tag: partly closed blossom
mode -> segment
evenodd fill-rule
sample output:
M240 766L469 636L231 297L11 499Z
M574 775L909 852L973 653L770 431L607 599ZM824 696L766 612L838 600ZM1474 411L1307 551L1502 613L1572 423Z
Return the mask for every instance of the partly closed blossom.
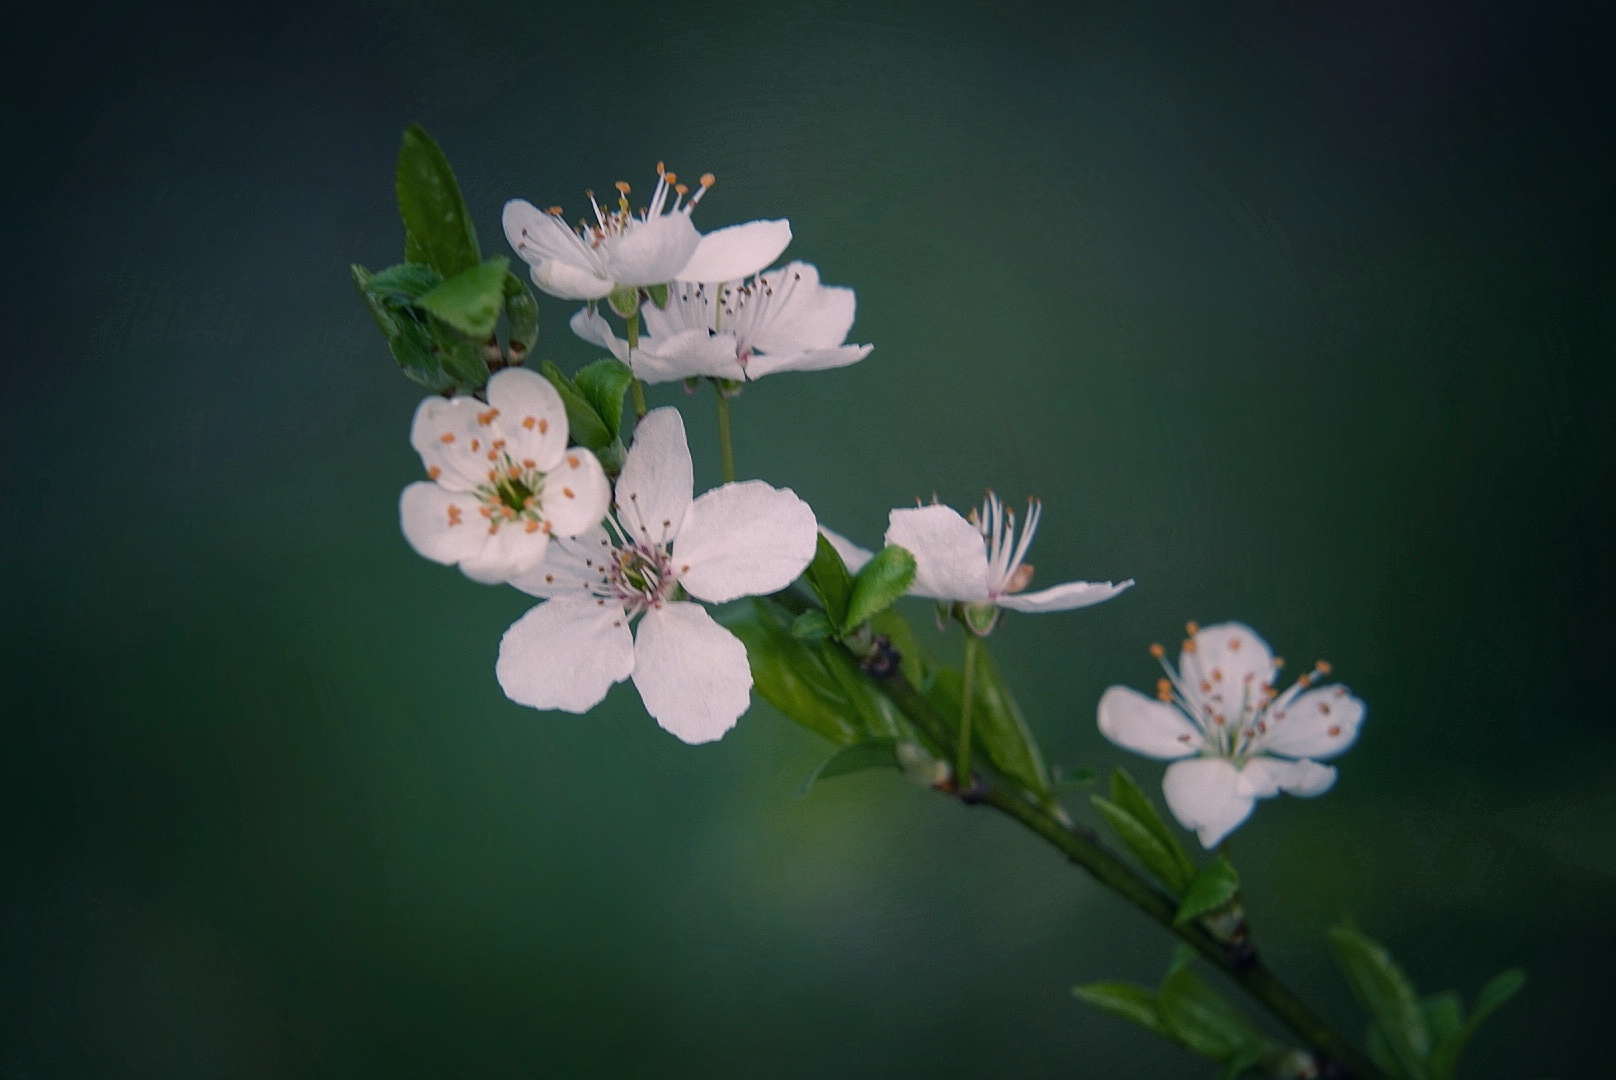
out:
M816 548L816 523L811 509L793 493L756 480L726 484L693 500L692 463L681 416L672 408L654 410L640 421L616 488L615 510L604 524L573 540L557 540L544 564L512 584L545 600L509 628L501 643L496 675L508 697L535 708L585 712L603 699L610 686L631 676L649 713L667 730L688 743L719 739L747 708L752 681L744 645L687 596L712 603L777 591L795 581L810 561Z
M867 356L873 346L844 344L854 321L856 303L853 289L821 285L816 267L803 262L793 262L740 283L717 286L689 280L673 281L665 308L648 305L641 309L646 329L631 357L628 342L616 337L607 321L592 306L577 313L570 324L580 337L609 349L644 381L658 384L698 376L743 380L779 372L824 370L851 365Z
M487 404L469 396L425 398L415 415L410 438L431 479L407 486L399 502L404 537L418 553L439 563L458 564L467 575L484 583L502 583L541 564L552 536L575 536L598 525L608 507L610 488L599 462L587 449L567 447L568 427L564 406L555 388L543 376L517 367L495 374L487 384Z
M1342 685L1313 686L1331 667L1321 662L1281 693L1274 684L1282 664L1252 629L1231 621L1202 629L1191 623L1176 670L1167 663L1162 646L1151 646L1164 671L1154 699L1129 688L1114 685L1103 694L1097 711L1100 731L1115 744L1153 758L1174 761L1166 771L1162 788L1169 807L1181 825L1195 830L1207 849L1217 844L1249 816L1257 800L1283 792L1301 796L1319 795L1332 786L1337 770L1317 762L1341 753L1353 743L1365 715L1365 705Z
M603 207L590 192L592 217L573 227L565 223L560 206L541 211L523 199L509 200L503 211L503 224L509 243L530 266L533 281L542 291L564 299L599 300L620 288L634 288L667 283L677 278L703 282L739 281L773 263L790 241L790 226L785 220L759 220L700 235L689 215L714 180L710 173L703 176L694 194L659 164L658 180L648 205L636 212L631 208L629 184L619 181L617 208Z
M964 605L968 623L980 634L992 629L999 607L1028 613L1077 609L1110 599L1133 584L1132 580L1116 583L1068 582L1035 592L1026 592L1034 571L1025 559L1042 512L1038 500L1029 501L1028 514L1018 537L1015 514L1007 510L995 494L988 493L980 513L973 512L969 520L948 507L938 504L892 510L884 542L908 549L916 558L916 577L910 593L944 602L957 602Z

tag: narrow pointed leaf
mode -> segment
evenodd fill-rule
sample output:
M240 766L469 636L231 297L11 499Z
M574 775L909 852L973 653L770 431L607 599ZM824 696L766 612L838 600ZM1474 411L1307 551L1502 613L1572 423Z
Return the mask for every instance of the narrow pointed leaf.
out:
M1117 982L1102 982L1075 987L1072 992L1075 997L1091 1006L1135 1024L1163 1038L1172 1038L1157 1006L1157 995L1148 988Z
M605 358L587 365L575 374L573 381L581 395L588 401L614 439L620 435L624 396L634 378L631 369L614 358Z
M1126 846L1145 868L1176 895L1181 892L1190 879L1183 875L1175 859L1154 831L1118 805L1100 796L1091 796L1091 803Z
M426 264L406 262L389 267L370 276L364 287L369 294L385 302L408 303L437 287L444 280L436 270Z
M1153 802L1142 790L1127 771L1119 767L1112 772L1110 783L1111 801L1153 834L1171 860L1173 868L1157 875L1175 895L1180 895L1196 873L1196 867L1172 830L1167 826Z
M975 682L976 711L973 717L974 738L998 770L1019 782L1025 791L1044 801L1052 797L1053 787L1047 767L1036 740L986 643L982 642L975 651L977 662Z
M415 305L433 314L458 331L476 339L486 339L493 334L504 303L504 280L507 275L508 258L500 257L482 263L445 280L415 300Z
M1237 873L1227 860L1218 858L1200 870L1185 887L1180 905L1174 920L1174 925L1183 925L1226 906L1238 893L1240 885Z
M446 278L474 268L481 260L474 227L454 174L441 150L419 125L411 125L403 135L395 177L395 187L400 213L407 231L406 250L424 256L426 262Z
M1413 986L1384 947L1347 925L1329 929L1328 935L1339 964L1359 1001L1380 1028L1400 1073L1414 1080L1424 1080L1428 1077L1427 1060L1431 1052L1431 1043L1423 1011Z
M1464 1025L1464 1019L1462 1001L1457 993L1450 991L1426 996L1421 1003L1421 1009L1432 1044L1437 1047L1460 1033Z
M380 298L372 294L368 284L374 279L374 275L364 267L353 263L350 267L350 274L361 295L363 302L385 337L390 340L402 332L396 316Z
M908 590L914 579L916 568L914 556L907 550L894 545L883 548L853 578L845 616L841 622L843 632L849 632L865 621L887 609Z
M1164 980L1157 997L1159 1012L1170 1034L1193 1053L1221 1062L1244 1055L1254 1046L1262 1046L1265 1041L1238 1010L1190 970L1186 968L1174 972Z
M604 421L572 381L552 362L546 361L540 367L541 372L553 385L562 399L568 422L571 441L593 450L610 446L613 438Z
M852 589L852 577L835 548L824 535L820 534L817 539L816 553L805 573L809 585L821 602L831 622L838 627L844 625Z
M894 744L882 742L870 742L843 747L822 762L805 780L798 793L799 797L806 795L814 784L820 781L857 772L880 768L898 769L899 765Z
M1430 1068L1433 1080L1451 1080L1456 1076L1458 1062L1463 1049L1478 1028L1494 1011L1512 998L1524 986L1525 976L1523 972L1513 969L1501 974L1489 982L1478 995L1473 1013L1460 1029L1442 1040L1433 1028L1433 1041L1437 1044L1431 1055Z

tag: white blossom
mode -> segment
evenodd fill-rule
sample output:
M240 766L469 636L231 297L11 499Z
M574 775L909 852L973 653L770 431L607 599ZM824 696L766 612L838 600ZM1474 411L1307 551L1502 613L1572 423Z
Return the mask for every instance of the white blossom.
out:
M825 370L852 365L868 355L873 346L844 344L855 318L856 303L853 289L822 285L816 268L799 260L736 284L714 285L688 280L673 281L665 308L647 304L640 310L646 327L631 357L628 343L615 335L606 319L592 306L580 310L570 321L575 334L609 350L648 383L670 382L698 376L744 380L780 372Z
M810 563L816 547L816 521L810 508L792 492L756 480L726 484L693 500L692 462L681 417L675 408L652 410L640 421L616 488L615 510L603 525L573 540L557 540L544 564L512 584L545 600L510 627L501 643L496 675L510 699L535 708L585 712L601 701L610 686L631 676L649 713L661 726L689 744L719 739L747 708L752 681L744 645L687 596L713 604L776 591L792 583Z
M1024 561L1041 516L1041 503L1030 499L1027 517L1018 536L1015 513L1007 511L997 496L989 492L979 513L973 512L969 520L941 503L891 511L884 543L907 548L916 558L916 576L910 594L965 605L973 628L983 633L991 629L999 607L1028 613L1076 609L1108 600L1134 584L1131 579L1120 583L1072 581L1031 593L1024 591L1032 579L1033 567Z
M569 227L559 206L542 211L520 198L507 202L502 216L507 239L520 257L531 265L532 280L544 292L564 299L600 300L618 289L662 284L678 279L702 282L738 281L765 268L782 253L792 237L787 220L759 220L700 234L690 219L691 212L714 181L711 173L703 175L694 194L658 163L658 180L648 205L636 212L631 208L629 184L619 181L617 208L605 207L589 192L592 218Z
M498 583L532 570L543 561L552 536L572 537L597 526L608 508L610 488L599 462L587 449L567 447L568 427L563 403L554 387L540 375L519 367L497 372L487 383L487 404L469 396L426 398L416 411L410 438L431 479L409 485L400 498L400 519L405 538L418 553L439 563L459 564L465 574L483 583Z
M1317 762L1341 753L1353 743L1367 709L1344 685L1314 686L1314 682L1331 671L1322 661L1283 692L1276 692L1275 680L1283 662L1274 658L1265 641L1248 627L1231 621L1202 629L1192 623L1175 670L1158 644L1151 650L1165 669L1154 699L1125 686L1110 687L1098 705L1099 730L1113 743L1157 760L1173 760L1163 779L1164 794L1170 810L1184 827L1195 830L1205 848L1217 845L1249 816L1257 800L1283 792L1301 796L1319 795L1333 786L1337 770Z

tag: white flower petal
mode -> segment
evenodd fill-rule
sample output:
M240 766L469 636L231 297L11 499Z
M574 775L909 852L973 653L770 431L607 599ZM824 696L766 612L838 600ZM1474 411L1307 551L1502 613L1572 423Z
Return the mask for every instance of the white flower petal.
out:
M605 590L608 578L606 572L613 558L613 551L606 529L598 524L574 539L554 537L543 562L525 574L513 576L508 583L529 595L544 598L585 594L594 599L597 589Z
M951 508L935 505L891 510L885 544L903 546L914 555L917 564L916 579L909 593L935 599L974 602L988 599L988 566L986 546L979 530Z
M606 271L618 285L632 287L653 285L672 281L696 251L702 238L687 214L677 212L655 216L632 225L621 236L603 241Z
M412 548L422 556L439 563L453 564L477 554L487 539L486 524L478 514L479 503L473 495L449 490L436 483L418 482L405 487L400 500L400 515L402 531Z
M817 525L811 508L789 489L780 489L758 480L727 484L704 494L691 504L680 527L672 555L680 584L694 597L718 604L743 596L767 594L785 588L799 576L812 559L816 546Z
M1244 702L1260 700L1261 688L1272 681L1274 674L1272 653L1262 638L1244 624L1228 622L1199 629L1194 638L1194 650L1182 652L1180 659L1180 676L1186 687L1197 688L1204 682L1211 686L1211 690L1201 692L1203 698L1215 706L1216 711L1232 718L1240 714Z
M527 468L547 472L560 462L568 441L568 425L563 402L557 390L544 376L525 368L508 368L493 375L487 385L487 396L490 409L479 414L479 420L488 420L488 427L496 428L507 443L505 451L514 460Z
M1129 588L1134 583L1131 579L1120 583L1069 582L1032 593L1004 594L994 599L1000 607L1023 612L1041 612L1071 610L1096 604L1112 598Z
M705 329L686 329L656 338L642 339L640 348L633 353L632 366L636 375L647 383L657 384L701 376L741 380L747 375L737 358L737 340L731 334L715 334Z
M530 610L506 631L501 642L495 675L509 699L534 708L584 713L601 701L611 685L627 678L634 668L634 646L623 608L582 596L567 596L545 602Z
M470 491L485 482L487 466L484 454L488 440L477 419L486 408L473 397L461 396L450 399L434 396L423 400L416 410L410 436L412 446L420 456L430 476L447 489L458 491Z
M576 447L566 450L560 461L546 476L540 498L541 513L557 536L576 536L599 525L608 511L611 495L610 486L603 468L594 454L583 448Z
M639 421L616 488L616 502L621 522L637 535L652 543L673 539L683 519L693 494L693 468L682 418L676 408L664 407L652 411Z
M1185 827L1196 831L1203 847L1210 850L1250 816L1255 799L1238 791L1239 771L1228 761L1221 758L1196 758L1176 762L1169 766L1164 776L1163 791L1168 805L1175 818Z
M771 374L795 371L824 371L848 366L865 358L874 348L870 345L849 346L796 352L766 353L754 353L745 366L746 378L755 379Z
M674 277L682 281L713 283L734 281L751 276L769 266L788 246L792 233L787 219L753 221L716 230L702 236L692 255Z
M1152 758L1166 760L1186 757L1201 750L1205 741L1202 732L1175 706L1146 696L1128 687L1112 686L1103 694L1098 707L1098 726L1102 734L1114 744Z
M1348 749L1355 740L1366 713L1366 706L1343 686L1334 685L1312 689L1301 694L1284 707L1270 710L1265 717L1267 731L1259 737L1256 744L1262 751L1291 757L1327 759Z
M773 294L768 319L757 326L751 341L754 348L766 352L794 352L815 349L827 349L842 345L851 329L856 314L856 298L852 288L821 286L816 267L804 262L794 261L785 267L762 275L759 288Z
M732 633L717 624L699 604L673 601L647 613L638 627L633 676L648 712L662 727L689 744L716 740L731 728L748 706L752 679L744 646Z
M575 335L587 342L606 349L622 363L629 363L629 350L626 340L617 338L607 320L593 307L585 307L572 316L569 325Z
M841 558L844 564L851 573L855 574L874 557L872 552L859 546L840 534L820 524L819 530L826 538Z
M547 261L556 261L571 266L574 270L590 272L590 276L598 278L598 261L579 237L561 218L540 210L525 200L513 199L506 203L502 213L502 222L507 239L520 258L534 266Z
M568 262L555 259L546 259L532 266L530 275L535 285L547 294L566 300L597 300L607 297L614 289L614 282L587 270L581 269Z
M1334 784L1336 769L1307 760L1290 761L1259 755L1248 760L1240 771L1238 792L1256 798L1268 798L1282 791L1295 795L1309 797L1324 793Z
M504 522L494 532L489 532L485 520L479 517L473 527L483 529L485 542L477 552L461 560L460 568L467 576L480 583L491 584L505 583L536 568L544 560L549 544L549 536L534 521L531 531L527 526L531 523L521 520Z

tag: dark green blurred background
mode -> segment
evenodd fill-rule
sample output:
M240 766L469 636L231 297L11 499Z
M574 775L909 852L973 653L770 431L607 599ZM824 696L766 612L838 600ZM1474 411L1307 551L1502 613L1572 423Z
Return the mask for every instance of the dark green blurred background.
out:
M1483 2L1181 7L823 3L618 6L531 3L251 5L232 12L76 8L71 30L47 12L8 28L4 293L0 690L0 1077L1163 1077L1214 1071L1070 1000L1071 984L1103 978L1155 979L1170 951L1164 936L1010 825L874 773L794 793L827 748L759 705L723 743L693 750L659 731L625 688L589 717L529 712L504 700L491 670L499 636L529 602L413 556L398 533L396 497L420 469L406 438L415 401L347 280L350 261L386 266L401 254L390 175L402 126L422 121L455 163L490 254L508 196L580 210L583 188L649 180L654 162L720 179L696 217L703 227L787 214L799 256L860 294L855 339L877 347L856 369L760 382L736 406L739 470L796 488L832 525L867 543L913 497L1043 496L1039 580L1135 576L1136 590L1090 612L1012 620L993 643L1053 761L1106 767L1124 759L1094 732L1093 703L1110 682L1151 685L1150 640L1172 640L1184 619L1248 621L1295 662L1326 655L1371 711L1327 798L1267 802L1235 839L1261 943L1323 1012L1356 1032L1359 1015L1321 948L1320 930L1345 913L1390 944L1424 989L1462 988L1519 964L1532 981L1467 1056L1470 1077L1600 1076L1611 1047L1613 827L1611 488L1613 286L1609 67L1593 20ZM717 482L710 398L661 387L652 400L686 404L702 486ZM540 352L572 369L594 356L564 329L571 306L546 300Z

